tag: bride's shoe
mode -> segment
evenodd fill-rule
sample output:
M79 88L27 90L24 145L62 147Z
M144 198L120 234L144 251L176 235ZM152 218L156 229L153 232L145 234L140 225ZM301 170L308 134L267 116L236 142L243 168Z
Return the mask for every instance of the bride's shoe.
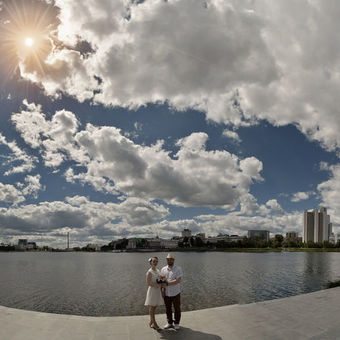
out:
M158 331L159 330L161 329L158 325L153 323L154 324L150 324L150 327Z

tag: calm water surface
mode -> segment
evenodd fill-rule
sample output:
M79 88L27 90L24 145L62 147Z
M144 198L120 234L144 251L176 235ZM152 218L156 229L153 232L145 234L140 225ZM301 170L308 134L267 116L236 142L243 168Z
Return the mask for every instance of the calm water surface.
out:
M147 314L147 307L143 306L147 288L145 282L145 273L149 267L147 260L153 254L160 258L159 268L166 264L165 258L166 253L149 254L133 253L0 253L0 305L11 307L37 311L80 315L105 316ZM225 253L221 252L187 253L175 253L177 264L181 266L184 274L182 284L182 307L183 311L234 304L241 304L295 295L323 289L326 283L340 278L340 253Z

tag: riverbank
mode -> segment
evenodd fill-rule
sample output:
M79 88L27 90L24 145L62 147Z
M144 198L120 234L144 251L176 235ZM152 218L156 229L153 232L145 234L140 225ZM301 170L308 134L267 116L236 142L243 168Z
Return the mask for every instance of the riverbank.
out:
M248 252L252 253L277 252L340 252L340 248L214 248L214 249L206 247L189 247L187 248L158 249L133 249L117 251L90 251L92 252L86 251L60 250L56 251L28 250L24 250L20 251L16 250L10 251L6 250L0 250L0 252L6 253L13 252L23 253L24 252L41 253L58 252L62 253L66 252L71 253L119 253L141 253L160 252L164 253L169 252Z
M213 249L204 247L200 248L190 247L192 248L178 248L171 250L174 252L247 252L254 253L254 252L258 253L273 252L340 252L340 248L219 248Z
M338 339L340 332L339 316L340 312L340 287L302 295L280 299L244 305L236 305L186 312L182 313L181 329L177 331L171 329L158 332L148 327L148 316L104 317L86 317L34 312L15 309L0 306L0 339L23 340L31 339L40 340L44 339L59 340L63 339L82 340L92 339L135 340L165 339L188 340L229 340L250 339L254 340L293 339ZM164 315L155 316L161 326L166 322Z

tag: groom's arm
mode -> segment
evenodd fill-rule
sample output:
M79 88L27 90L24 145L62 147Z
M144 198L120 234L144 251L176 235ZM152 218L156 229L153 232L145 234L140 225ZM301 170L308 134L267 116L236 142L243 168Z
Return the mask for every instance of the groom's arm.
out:
M175 285L181 282L182 276L182 272L180 268L178 269L177 278L168 282L168 285Z
M178 278L177 278L174 280L168 281L168 285L175 285L181 282L181 277Z

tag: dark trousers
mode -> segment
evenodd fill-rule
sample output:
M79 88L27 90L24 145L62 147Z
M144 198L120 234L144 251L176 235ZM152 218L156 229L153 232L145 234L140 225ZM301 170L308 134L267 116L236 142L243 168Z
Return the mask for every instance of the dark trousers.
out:
M170 297L166 296L164 296L164 303L165 301L167 320L169 324L172 324L173 322L172 311L172 303L174 307L174 316L175 318L174 323L179 325L181 317L180 298L180 294L178 294L178 295Z

